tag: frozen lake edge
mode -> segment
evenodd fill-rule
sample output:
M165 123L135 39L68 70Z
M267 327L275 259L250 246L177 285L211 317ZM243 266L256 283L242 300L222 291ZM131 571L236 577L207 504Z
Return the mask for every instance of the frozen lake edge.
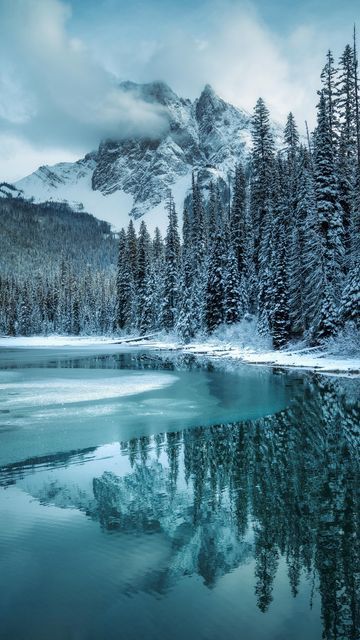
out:
M131 337L77 336L67 336L51 335L53 336L7 337L0 337L0 349L27 348L82 347L87 348L103 346L135 347L140 348L146 347L147 350L158 350L175 351L196 356L206 357L216 360L224 360L254 365L283 367L314 371L319 373L355 377L360 376L360 358L335 356L319 348L289 349L282 351L275 351L271 350L263 351L257 350L235 343L209 339L202 341L194 341L187 344L183 343L172 336L158 335Z

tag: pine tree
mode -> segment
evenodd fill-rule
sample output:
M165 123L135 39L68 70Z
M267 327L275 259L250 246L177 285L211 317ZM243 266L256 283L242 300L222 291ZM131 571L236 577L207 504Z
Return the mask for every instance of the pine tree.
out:
M253 141L253 148L251 158L251 202L250 200L252 222L254 233L254 260L257 273L259 272L261 259L266 259L264 255L260 256L261 249L260 245L263 244L264 250L264 235L268 234L269 216L269 207L271 198L272 184L272 174L275 155L274 150L274 142L271 129L269 112L262 98L259 98L254 110L252 135Z
M314 171L315 179L315 189L319 222L319 227L322 244L324 279L326 286L323 290L324 298L322 308L330 311L335 305L335 301L338 300L342 285L343 263L344 254L342 216L337 176L335 170L333 145L329 120L327 114L325 96L321 94L318 109L318 119L315 137ZM329 327L334 325L334 318L329 319Z
M165 267L164 290L163 319L164 328L168 330L173 329L175 325L177 308L179 300L179 281L180 259L180 240L178 232L178 224L174 201L171 193L168 194L167 207L169 222L165 242Z
M353 45L354 67L354 84L355 106L355 118L356 126L357 160L357 164L360 168L360 105L359 90L358 67L358 61L356 41L356 28L354 24L353 39Z
M72 315L72 334L75 335L80 335L81 331L80 310L80 305L79 300L80 299L76 298L73 302ZM103 307L104 305L104 300L102 306Z
M279 154L275 166L273 185L272 205L271 214L272 218L271 237L271 253L270 270L268 274L268 288L266 306L268 310L268 322L275 349L283 348L288 340L290 331L289 312L288 263L287 239L289 204L284 164Z
M208 208L208 254L211 249L217 232L218 225L221 224L222 218L222 208L220 200L220 195L218 187L218 184L212 181L210 185L210 192Z
M356 111L355 88L354 67L355 63L354 58L354 52L351 47L347 45L340 59L339 66L339 78L337 84L337 101L339 112L340 129L339 148L337 163L337 170L339 177L339 181L340 203L343 211L344 245L348 253L350 249L351 237L350 233L352 204L354 187L356 175L355 169L357 160L356 125Z
M127 248L129 264L133 279L136 283L137 277L137 238L133 220L131 219L128 226L127 233Z
M137 243L137 276L136 280L139 291L141 289L149 268L151 255L151 239L144 221L141 221Z
M141 302L140 301L141 306L139 314L140 318L138 321L140 334L144 335L149 331L157 328L158 308L159 298L157 289L158 285L156 269L154 264L149 264L143 283L142 289Z
M305 300L307 295L306 282L306 271L310 256L305 260L307 235L311 230L316 218L314 189L311 162L307 150L303 147L299 147L295 167L292 198L290 204L292 218L288 232L288 240L287 244L288 254L287 267L288 265L289 309L292 336L299 337L303 335L306 328L307 307Z
M283 192L284 206L286 210L286 215L284 222L286 225L286 234L289 240L293 236L295 228L297 224L296 212L297 196L297 185L300 157L299 136L295 120L293 115L290 111L284 131L284 138L286 157L283 161L282 156L278 156L277 164L282 165L281 170L283 177Z
M316 337L316 342L320 343L336 334L338 328L338 324L337 317L338 319L337 306L334 297L332 288L328 281L325 281L325 285L322 297L319 317L313 333Z
M192 233L192 243L194 251L194 256L197 266L202 266L206 255L206 234L204 208L200 190L198 183L195 178L195 174L193 171L192 178L192 219L191 223Z
M164 257L164 245L159 228L157 226L155 229L153 242L152 243L152 250L153 262L158 264L159 263L163 261Z
M118 263L116 281L116 301L115 324L115 328L119 330L130 329L133 324L134 318L134 307L135 287L128 246L128 238L123 228L119 234Z
M299 136L296 123L291 111L288 116L284 131L284 137L285 147L289 164L292 166L295 164L299 143Z
M287 269L286 258L285 235L285 230L283 226L278 226L275 236L276 256L273 262L274 273L272 287L272 294L271 333L273 340L273 345L275 349L280 349L284 347L288 341L290 330L288 299L288 292Z
M350 245L348 251L348 259L347 261L350 266L360 262L360 165L356 165L355 176L353 190L350 224Z
M152 280L150 277L151 263L151 240L145 223L143 220L140 225L139 236L137 242L137 276L136 280L137 300L138 309L137 310L137 316L138 326L141 334L144 334L151 325L149 306L149 298L152 294L150 288Z
M224 322L225 315L224 310L225 291L224 272L224 241L221 227L218 225L216 234L209 259L207 283L206 289L205 316L206 328L210 333Z
M149 304L151 305L152 327L154 329L163 329L162 322L163 297L164 291L165 261L165 248L160 231L157 226L155 229L154 238L152 245L152 256L151 267L147 287L148 295L150 299Z
M239 275L237 262L234 251L231 244L225 255L224 268L224 321L228 324L232 324L238 322L240 319L242 310L240 301L239 280ZM245 300L243 300L243 304L245 304Z
M336 82L337 70L334 66L334 59L331 51L329 50L326 57L327 58L326 63L321 73L321 78L323 87L319 94L323 102L324 115L327 119L329 136L329 141L332 153L335 154L338 140L338 128L339 124L338 119L338 113L337 109L338 105L336 93Z
M246 249L247 239L246 216L246 179L243 167L240 163L236 168L235 173L234 191L231 209L230 223L231 241L237 262L237 269L240 276L246 273Z
M353 323L356 328L360 331L360 262L352 267L348 274L344 288L339 309L339 324L342 328L348 322Z
M179 311L176 326L176 330L186 343L194 336L199 326L199 319L195 314L196 306L194 292L194 264L192 227L188 208L185 203L183 215L183 239L181 269Z

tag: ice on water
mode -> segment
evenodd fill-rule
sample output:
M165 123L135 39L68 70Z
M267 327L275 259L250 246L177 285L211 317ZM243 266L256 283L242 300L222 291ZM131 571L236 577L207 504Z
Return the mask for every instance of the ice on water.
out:
M247 367L238 375L204 369L175 369L149 364L148 360L133 361L128 353L85 352L81 356L70 348L65 353L54 350L14 350L6 368L0 372L0 429L1 435L0 466L57 454L69 450L73 451L165 432L173 432L200 425L206 426L244 419L252 419L279 411L288 404L288 393L283 377L275 376L268 371Z
M57 404L65 405L73 403L90 402L139 394L163 388L172 384L177 380L176 376L164 373L126 372L119 372L112 376L102 371L90 371L82 370L76 371L63 369L61 377L56 370L54 376L49 375L49 371L37 370L32 369L33 381L13 381L11 377L9 381L0 378L0 392L3 396L2 404L5 408L8 404L14 407L41 407Z

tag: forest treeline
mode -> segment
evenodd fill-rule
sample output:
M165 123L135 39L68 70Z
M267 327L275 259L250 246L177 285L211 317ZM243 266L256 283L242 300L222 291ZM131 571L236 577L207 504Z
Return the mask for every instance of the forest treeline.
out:
M110 306L115 304L115 285L117 242L110 229L110 225L84 212L74 212L67 204L51 202L37 205L21 198L0 198L1 249L0 254L0 333L11 335L47 334L52 332L75 334L81 333L108 332L114 327L108 323L111 317Z
M237 323L248 314L256 318L258 334L271 336L275 348L283 348L290 340L304 339L310 344L318 344L347 327L357 333L360 329L360 140L358 61L354 37L353 45L347 45L337 65L329 50L321 77L315 130L304 145L291 112L288 116L281 150L275 144L269 111L261 97L255 106L252 133L253 143L249 161L235 167L229 202L225 201L216 169L212 171L214 179L207 192L200 185L194 169L191 193L185 200L181 238L174 202L170 193L167 204L169 223L164 241L158 228L152 239L143 221L137 234L132 221L119 235L117 268L94 268L90 259L88 269L76 269L72 260L64 260L51 274L40 269L36 275L22 271L2 276L0 331L9 334L52 332L83 333L144 333L156 330L175 331L186 341L200 332L211 333L220 325Z

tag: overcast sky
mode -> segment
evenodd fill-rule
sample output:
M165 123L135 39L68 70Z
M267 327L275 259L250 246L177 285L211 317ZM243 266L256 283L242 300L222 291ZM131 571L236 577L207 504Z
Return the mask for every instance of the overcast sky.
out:
M0 0L0 180L14 181L33 171L41 164L76 159L95 148L103 137L143 134L156 136L166 129L166 119L162 110L137 101L117 89L118 80L129 79L140 82L163 80L184 97L197 97L206 83L210 83L220 96L250 111L260 95L266 100L274 118L281 122L291 108L301 126L306 118L313 124L319 76L327 49L332 48L336 57L351 39L353 22L360 24L360 3L356 0L255 0L251 2L238 0Z

